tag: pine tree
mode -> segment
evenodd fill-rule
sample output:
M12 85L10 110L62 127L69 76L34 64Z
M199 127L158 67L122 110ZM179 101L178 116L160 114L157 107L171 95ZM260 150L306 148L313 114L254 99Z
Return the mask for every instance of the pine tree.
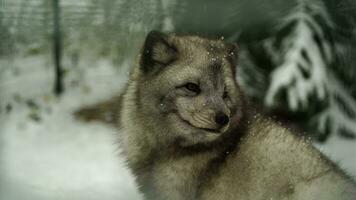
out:
M286 17L282 19L275 34L268 38L262 41L259 47L263 47L262 53L257 57L252 59L259 60L265 58L269 58L270 65L275 66L267 73L269 77L269 86L262 100L267 107L274 108L282 107L294 113L303 113L305 117L304 123L307 124L311 131L320 141L324 141L329 135L338 133L343 136L351 138L355 137L356 127L356 102L351 89L346 87L341 75L343 70L347 69L352 74L356 73L355 67L342 62L350 47L340 36L340 29L327 6L326 2L319 0L310 1L304 0L299 0L297 5ZM257 69L267 68L265 66L257 66ZM255 74L257 70L249 70ZM254 50L250 55L256 55ZM255 64L262 64L255 61Z

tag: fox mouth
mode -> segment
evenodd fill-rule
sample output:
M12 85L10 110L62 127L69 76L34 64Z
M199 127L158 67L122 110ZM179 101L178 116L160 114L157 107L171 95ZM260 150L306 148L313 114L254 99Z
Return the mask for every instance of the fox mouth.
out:
M202 130L210 133L219 134L222 132L216 129L207 128L203 128L195 126L189 122L190 121L184 119L178 114L177 114L179 119L185 124L196 129Z

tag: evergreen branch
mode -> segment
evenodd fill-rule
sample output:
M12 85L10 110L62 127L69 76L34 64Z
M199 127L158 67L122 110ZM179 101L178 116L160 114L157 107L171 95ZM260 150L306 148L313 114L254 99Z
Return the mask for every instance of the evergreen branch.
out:
M312 121L317 123L317 130L321 133L328 134L332 134L341 133L346 130L353 133L353 137L355 137L356 123L356 103L353 98L345 88L340 81L339 81L331 74L328 75L329 84L327 89L329 94L329 106L319 114L313 117Z
M279 59L274 63L282 63L270 74L271 82L264 101L267 106L273 106L277 101L278 94L284 90L286 93L286 100L290 109L296 111L301 108L306 108L309 104L308 97L316 92L318 99L323 100L326 96L327 72L327 66L334 60L330 42L325 37L322 25L315 20L316 16L323 16L326 23L331 25L331 20L327 17L320 4L312 6L304 0L302 0L299 6L282 22L281 30L293 23L294 27L282 39L278 38L274 38L269 41L275 49L275 53L283 55L281 56L272 56Z

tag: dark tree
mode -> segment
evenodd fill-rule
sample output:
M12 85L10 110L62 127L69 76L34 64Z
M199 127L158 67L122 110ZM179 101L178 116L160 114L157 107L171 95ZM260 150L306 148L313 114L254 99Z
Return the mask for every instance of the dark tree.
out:
M53 28L53 52L54 56L55 72L55 79L54 92L57 96L61 95L64 90L63 79L63 72L61 64L62 48L61 34L60 13L60 8L59 1L61 0L53 0L53 10L54 16L53 21L54 19Z

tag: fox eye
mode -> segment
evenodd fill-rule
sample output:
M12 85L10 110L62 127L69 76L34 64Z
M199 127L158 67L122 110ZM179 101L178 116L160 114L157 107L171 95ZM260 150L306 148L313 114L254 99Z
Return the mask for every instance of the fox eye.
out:
M201 91L200 87L198 87L200 86L194 83L188 82L190 83L185 84L184 87L188 90L197 94L199 94Z

